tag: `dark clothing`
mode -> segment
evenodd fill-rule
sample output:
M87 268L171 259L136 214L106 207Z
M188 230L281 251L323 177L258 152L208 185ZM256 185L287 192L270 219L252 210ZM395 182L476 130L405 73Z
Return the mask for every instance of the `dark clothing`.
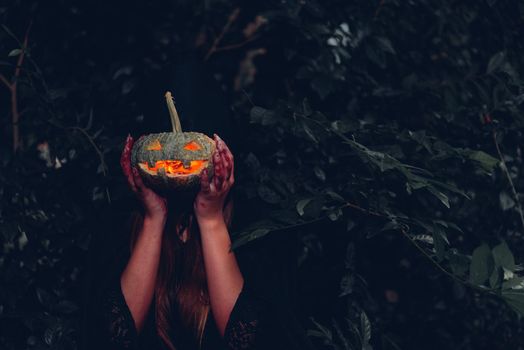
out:
M100 322L93 325L98 329L99 335L93 345L98 349L164 349L165 347L156 334L154 323L154 309L151 313L140 335L136 332L134 323L121 291L119 283L116 283L113 287L103 292L99 310L97 311ZM223 339L217 331L212 314L208 317L202 342L202 349L254 349L259 348L260 342L258 337L264 333L266 318L264 314L264 306L267 302L254 296L252 292L245 287L239 296L230 316ZM193 339L179 339L173 337L174 342L177 349L191 349L196 347Z
M156 332L154 321L154 302L141 333L137 334L133 319L123 296L120 286L120 277L130 257L129 240L130 228L117 224L125 221L112 214L107 221L102 219L99 224L116 227L94 236L90 249L90 262L87 271L86 302L84 324L84 349L145 349L149 350L166 349ZM286 290L270 281L271 277L265 276L265 282L273 284L265 288L278 295L268 297L269 293L264 292L264 282L251 284L249 275L243 270L245 283L231 313L223 339L219 334L211 311L205 326L201 350L244 349L308 349L309 345L302 329L294 317L285 296ZM193 337L184 338L171 336L177 350L189 350L198 348ZM242 254L236 254L242 269ZM259 275L260 266L250 269ZM285 270L280 266L280 270L274 270L275 276ZM255 258L251 252L247 260ZM265 253L274 260L274 256ZM171 327L176 330L176 324Z

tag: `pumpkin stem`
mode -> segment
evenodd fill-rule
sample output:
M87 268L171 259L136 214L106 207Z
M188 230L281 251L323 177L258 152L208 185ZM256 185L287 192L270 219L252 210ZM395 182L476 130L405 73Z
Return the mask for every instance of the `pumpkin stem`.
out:
M181 133L182 129L180 121L173 99L171 92L167 91L165 95L166 101L170 116L173 129L173 133Z

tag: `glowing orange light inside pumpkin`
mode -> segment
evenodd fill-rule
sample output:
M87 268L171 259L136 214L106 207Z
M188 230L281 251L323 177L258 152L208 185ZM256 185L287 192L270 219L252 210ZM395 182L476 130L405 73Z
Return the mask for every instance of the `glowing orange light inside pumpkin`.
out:
M199 173L207 164L207 160L195 160L190 162L190 166L185 168L182 161L167 160L165 161L156 161L155 166L151 167L146 163L142 163L141 165L150 172L158 172L159 169L164 168L166 173L166 174L177 175L185 175Z
M153 151L157 151L162 150L162 146L157 138L156 140L147 147L147 150Z
M191 141L183 147L186 150L194 151L202 149L201 148L201 146L197 143L195 141Z

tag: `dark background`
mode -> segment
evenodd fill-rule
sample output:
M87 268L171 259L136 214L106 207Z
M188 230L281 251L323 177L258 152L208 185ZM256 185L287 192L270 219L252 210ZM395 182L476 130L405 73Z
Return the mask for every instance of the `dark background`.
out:
M317 349L521 349L524 332L520 314L524 312L522 268L524 221L521 194L523 190L524 64L524 2L511 0L453 0L257 1L6 1L0 5L0 231L0 349L75 349L79 346L86 259L90 242L112 219L137 207L118 166L125 136L170 130L170 124L162 93L172 89L185 129L221 134L235 153L237 181L235 191L236 209L233 235L238 253L274 264L261 264L262 278L284 273L287 284L274 290L291 296L297 319Z

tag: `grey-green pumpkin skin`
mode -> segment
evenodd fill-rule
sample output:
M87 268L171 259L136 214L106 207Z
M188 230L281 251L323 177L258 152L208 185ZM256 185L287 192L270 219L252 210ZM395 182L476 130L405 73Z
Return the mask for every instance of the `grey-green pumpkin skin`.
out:
M160 169L155 176L140 168L139 163L148 163L152 168L158 160L177 160L182 161L185 166L189 166L190 162L194 160L204 160L208 161L207 169L210 179L213 174L213 165L212 156L216 148L214 140L204 134L196 132L167 132L162 133L151 134L140 137L134 144L132 149L131 160L132 166L137 168L145 184L154 190L163 192L170 191L187 191L198 189L200 185L200 172L188 175L172 177L168 177L165 173L164 169ZM189 142L195 142L202 148L192 151L184 148ZM147 150L157 139L162 147L161 150Z

